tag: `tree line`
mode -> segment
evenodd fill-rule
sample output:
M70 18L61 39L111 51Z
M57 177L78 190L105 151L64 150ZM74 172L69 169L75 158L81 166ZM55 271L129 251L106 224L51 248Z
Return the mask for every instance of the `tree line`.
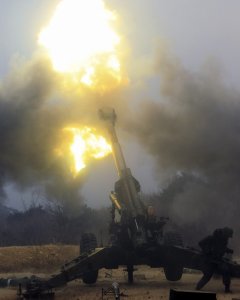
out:
M97 209L93 209L85 205L82 205L77 213L73 215L67 213L64 209L64 207L59 205L54 207L33 204L30 207L23 211L12 211L7 215L1 217L0 222L0 246L23 246L28 245L59 244L78 244L82 233L87 232L94 232L98 238L99 243L106 242L109 220L110 216L108 208Z

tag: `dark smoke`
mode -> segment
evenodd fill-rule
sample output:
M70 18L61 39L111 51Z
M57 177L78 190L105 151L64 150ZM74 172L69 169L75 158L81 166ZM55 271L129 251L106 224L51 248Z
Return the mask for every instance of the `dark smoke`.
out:
M161 91L158 101L143 101L139 112L136 116L135 121L128 122L128 128L139 139L140 143L146 147L147 151L155 157L158 169L161 174L165 172L174 174L181 172L192 174L201 179L200 181L188 181L180 192L175 194L172 202L169 208L169 212L173 218L181 224L195 224L209 232L217 226L233 226L236 231L240 228L239 222L240 200L240 161L239 157L240 151L240 93L225 84L220 71L215 64L210 62L198 73L192 73L188 71L175 59L163 51L158 59L157 68L160 78Z
M169 174L188 173L200 179L185 182L182 189L173 195L173 199L166 212L170 217L183 226L194 225L208 232L219 226L233 226L236 232L239 228L238 220L240 206L239 196L240 162L238 158L240 151L240 120L240 93L225 85L220 71L214 64L208 63L200 73L190 73L174 58L161 51L156 68L159 75L161 88L158 101L143 101L138 112L132 120L117 124L127 127L127 131L135 135L151 155L156 159L158 171L169 179ZM53 150L60 144L63 137L62 128L70 124L93 125L98 123L97 109L103 106L114 106L123 122L126 114L126 102L122 100L123 87L110 93L97 94L88 90L67 89L61 84L58 76L52 71L49 61L41 57L37 57L17 68L0 85L0 137L1 141L0 152L0 198L4 197L3 187L6 182L13 182L20 188L38 185L43 186L48 197L73 204L80 201L79 191L84 181L84 176L73 179L69 172L69 166L64 159L57 157Z
M8 181L13 182L20 188L24 188L44 183L56 185L59 180L59 165L56 169L56 160L53 155L53 150L56 145L59 126L58 114L54 114L54 106L49 106L47 101L54 90L55 81L54 83L55 76L50 70L47 61L37 58L16 69L5 81L2 86L0 100L0 128L1 148L0 152L1 186Z
M52 129L54 130L51 125L52 120L48 118L45 106L47 100L53 89L54 83L54 77L45 61L35 59L12 72L5 80L2 84L0 92L0 138L1 142L0 153L1 187L6 181L14 181L20 186L31 185L37 180L43 180L43 174L48 172L50 165L49 157L47 153L53 142L50 137Z
M70 166L64 157L58 157L54 150L61 144L64 137L62 130L66 125L73 124L90 125L96 121L97 117L97 109L94 104L97 100L97 96L87 91L81 95L76 91L72 91L72 95L68 95L68 91L64 90L63 85L57 74L52 71L51 65L48 60L40 56L36 56L30 61L16 66L7 77L2 82L0 88L0 139L1 143L0 150L0 197L4 199L4 183L13 182L18 188L23 189L34 186L40 186L44 187L47 197L64 201L72 204L79 202L79 190L84 180L83 176L74 179L70 171Z

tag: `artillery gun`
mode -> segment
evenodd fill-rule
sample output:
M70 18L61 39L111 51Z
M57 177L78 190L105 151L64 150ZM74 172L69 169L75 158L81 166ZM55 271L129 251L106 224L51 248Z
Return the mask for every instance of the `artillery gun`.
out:
M191 248L183 246L181 240L175 232L164 233L163 228L167 221L167 218L157 218L152 212L152 207L147 207L140 198L140 186L137 180L133 176L130 169L127 166L115 130L116 115L114 109L100 109L99 114L100 118L104 121L109 133L111 141L113 155L119 178L115 185L114 191L110 192L110 197L112 204L112 218L110 226L111 243L106 247L97 248L96 237L92 234L85 234L82 238L80 245L81 251L81 255L70 262L63 265L60 272L49 279L39 281L39 288L36 288L36 281L32 284L28 283L26 290L23 294L32 299L38 289L40 294L47 290L61 286L74 279L81 278L85 284L94 284L97 280L99 269L103 268L110 269L116 269L120 266L125 266L128 274L128 282L132 284L133 278L134 266L141 265L147 265L153 268L163 268L167 280L172 281L176 281L181 279L184 268L196 270L202 270L205 261L205 257L201 251ZM215 264L227 264L228 269L232 277L236 277L240 278L240 265L228 259L222 259L218 261L214 261Z
M136 254L145 256L147 249L154 248L160 245L182 245L182 241L180 235L175 232L167 232L164 234L163 229L169 218L157 218L154 213L153 206L148 206L141 200L140 193L140 184L133 176L129 167L127 167L121 147L115 129L115 125L117 117L115 111L110 108L99 109L99 116L105 123L111 142L113 156L119 179L115 184L115 188L110 194L110 199L112 203L112 218L110 228L111 245L120 248L125 252L127 259L128 282L132 283L133 279L134 264L139 264L136 260ZM171 266L171 271L166 265L164 269L166 276L169 280L176 280L180 279L183 271L183 266L176 266L175 271Z

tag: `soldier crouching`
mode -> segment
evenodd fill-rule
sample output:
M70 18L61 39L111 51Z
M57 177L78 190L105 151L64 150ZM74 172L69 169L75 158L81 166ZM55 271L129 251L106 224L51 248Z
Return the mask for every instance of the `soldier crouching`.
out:
M228 293L232 291L230 290L231 280L230 271L228 266L222 259L225 254L232 254L234 250L227 248L229 238L232 238L233 234L233 229L226 227L224 228L216 229L212 235L208 236L199 242L199 245L202 251L205 256L205 260L202 267L203 276L198 283L196 287L196 291L202 289L209 281L212 277L214 273L222 274L223 283L225 287L225 292Z

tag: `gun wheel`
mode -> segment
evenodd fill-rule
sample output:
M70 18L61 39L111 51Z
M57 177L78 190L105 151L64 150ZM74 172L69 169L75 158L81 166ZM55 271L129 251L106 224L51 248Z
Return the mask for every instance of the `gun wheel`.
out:
M172 261L171 264L168 265L164 267L164 273L167 280L172 281L177 281L181 279L183 272L183 267L176 258L176 261ZM164 245L171 246L183 246L183 242L181 236L178 232L170 231L168 232L166 232L164 236Z
M181 279L183 272L183 267L180 265L176 265L178 264L164 267L164 272L165 276L168 281L177 281Z
M96 283L98 276L98 270L92 270L83 274L82 281L86 284L92 284Z

